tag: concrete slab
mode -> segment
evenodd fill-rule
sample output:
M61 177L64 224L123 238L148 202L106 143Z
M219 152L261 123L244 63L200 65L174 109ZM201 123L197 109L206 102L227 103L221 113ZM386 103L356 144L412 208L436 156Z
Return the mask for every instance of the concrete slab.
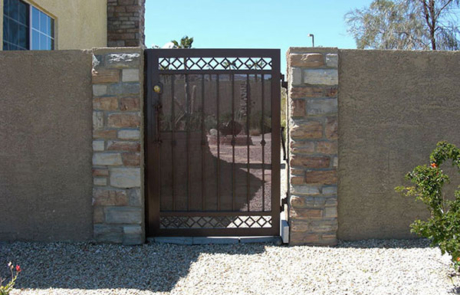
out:
M240 237L240 243L277 243L280 239L280 237L266 236L256 236L252 237L250 236L246 236L244 237Z
M240 238L238 237L194 237L193 240L193 244L199 245L206 244L235 244L239 243Z
M167 243L171 244L188 245L192 245L193 243L193 238L191 237L155 237L154 239L155 243Z

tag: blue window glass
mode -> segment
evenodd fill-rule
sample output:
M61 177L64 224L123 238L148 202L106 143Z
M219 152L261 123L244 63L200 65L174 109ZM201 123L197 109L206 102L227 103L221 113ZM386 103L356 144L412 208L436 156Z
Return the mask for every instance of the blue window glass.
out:
M20 1L18 3L18 19L19 23L23 24L27 24L29 21L29 6L26 4Z
M40 33L37 31L33 30L32 33L32 38L31 42L32 42L30 49L33 50L39 50L40 48Z
M21 0L4 0L3 31L3 50L54 50L54 20L46 14L34 7L29 5Z
M32 10L32 28L39 30L40 28L39 26L40 14L39 10L33 7Z

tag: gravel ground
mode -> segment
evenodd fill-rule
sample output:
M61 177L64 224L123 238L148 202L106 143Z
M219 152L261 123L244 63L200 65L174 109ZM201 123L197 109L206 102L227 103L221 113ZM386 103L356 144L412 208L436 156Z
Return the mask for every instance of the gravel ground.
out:
M335 247L292 247L263 244L203 245L188 246L165 244L155 244L133 247L113 245L95 245L84 243L73 244L59 243L12 243L0 244L0 265L5 265L10 260L24 268L17 282L16 289L12 294L200 294L390 294L458 294L460 282L457 276L451 279L452 271L449 264L449 257L441 255L439 249L431 249L425 240L370 240L357 242L344 242Z

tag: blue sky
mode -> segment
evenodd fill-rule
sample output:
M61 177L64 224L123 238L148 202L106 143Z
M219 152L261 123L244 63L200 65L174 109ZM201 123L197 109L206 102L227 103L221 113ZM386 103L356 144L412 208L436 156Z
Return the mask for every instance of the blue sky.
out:
M281 69L285 72L285 60L284 55L289 47L302 46L311 46L311 38L307 37L311 33L315 35L315 45L325 47L356 48L354 39L347 34L344 19L345 13L355 8L361 8L370 4L373 0L358 0L354 1L340 0L197 0L146 0L146 46L150 47L154 44L161 46L172 40L177 40L186 35L194 38L193 48L281 48L282 62Z

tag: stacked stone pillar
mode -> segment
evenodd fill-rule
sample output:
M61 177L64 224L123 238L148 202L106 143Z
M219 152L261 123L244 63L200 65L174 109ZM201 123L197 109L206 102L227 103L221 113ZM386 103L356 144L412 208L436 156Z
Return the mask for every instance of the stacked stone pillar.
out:
M92 73L93 99L93 180L94 238L99 242L121 243L130 245L144 243L145 237L143 187L142 131L143 79L143 51L139 48L126 48L122 49L94 49L93 54L93 68Z
M290 181L291 189L289 211L290 233L290 245L335 245L337 241L337 189L338 179L337 175L338 155L338 50L333 48L290 48L287 54L288 66L288 85L290 108Z

